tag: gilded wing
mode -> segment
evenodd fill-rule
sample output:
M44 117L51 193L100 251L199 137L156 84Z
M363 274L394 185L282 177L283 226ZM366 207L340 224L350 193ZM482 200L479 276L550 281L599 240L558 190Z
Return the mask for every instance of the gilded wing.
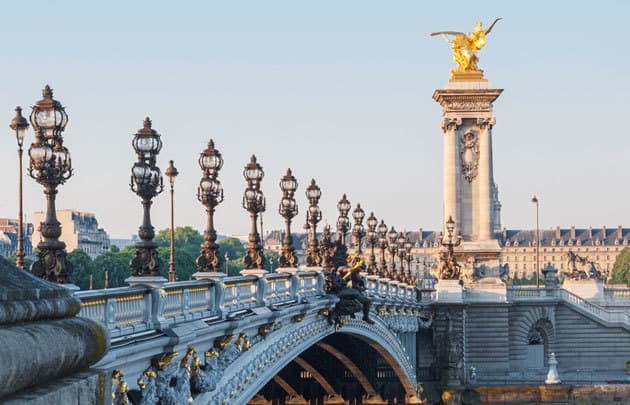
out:
M492 29L497 22L503 18L497 18L497 20L496 18L485 32L486 35L489 34Z
M434 36L446 34L444 35L465 35L465 34L461 32L449 31L445 31L441 32L435 32L430 34L430 36Z

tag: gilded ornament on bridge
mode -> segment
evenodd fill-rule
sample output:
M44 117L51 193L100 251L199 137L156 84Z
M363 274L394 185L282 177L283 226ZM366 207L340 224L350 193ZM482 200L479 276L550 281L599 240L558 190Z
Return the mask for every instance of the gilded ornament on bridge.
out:
M463 135L461 140L462 148L460 155L461 159L463 175L466 180L470 183L476 178L478 172L479 158L479 149L478 136L473 130L468 130Z
M442 35L445 39L452 47L454 61L457 63L457 69L452 69L451 74L453 79L464 78L473 79L482 79L483 73L477 66L478 59L477 52L484 47L487 41L486 36L490 33L494 26L501 18L496 18L487 29L484 29L481 22L477 22L473 31L467 34L462 32L452 31L444 31L436 32L429 34L432 36Z
M129 405L128 395L127 397L128 387L127 383L122 380L124 373L120 370L114 370L112 373L112 390L113 388L112 397L112 405Z

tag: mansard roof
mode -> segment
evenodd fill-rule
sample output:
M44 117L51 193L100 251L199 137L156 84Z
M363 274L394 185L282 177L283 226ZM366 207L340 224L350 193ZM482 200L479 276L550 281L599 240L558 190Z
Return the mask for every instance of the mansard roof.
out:
M583 228L561 228L540 230L541 246L587 246L610 245L627 245L630 238L630 229L625 228L621 227ZM536 230L512 230L504 229L499 235L499 240L502 246L535 246L536 234Z

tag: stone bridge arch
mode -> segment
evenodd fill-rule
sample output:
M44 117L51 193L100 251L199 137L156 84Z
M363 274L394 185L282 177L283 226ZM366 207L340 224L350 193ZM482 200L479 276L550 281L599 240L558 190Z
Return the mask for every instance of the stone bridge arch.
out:
M385 322L376 316L374 318L375 323L371 325L359 320L348 319L342 327L337 329L329 325L325 317L314 314L308 316L300 322L291 323L272 331L240 356L226 369L215 391L201 394L195 398L194 404L245 404L258 393L261 388L303 352L334 333L348 334L364 341L383 357L395 372L407 395L411 397L416 395L416 380L414 367L396 334L389 330Z

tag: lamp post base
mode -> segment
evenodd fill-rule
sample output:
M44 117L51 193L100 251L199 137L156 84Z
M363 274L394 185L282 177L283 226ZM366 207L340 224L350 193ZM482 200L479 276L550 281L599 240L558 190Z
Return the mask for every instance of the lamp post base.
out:
M132 276L124 280L131 286L143 285L148 286L152 288L159 288L164 284L168 282L168 280L161 276Z
M259 278L263 277L264 275L268 273L269 272L263 269L245 269L240 271L241 276L255 276Z
M227 276L225 273L219 272L196 272L191 276L197 280L209 280L220 281Z

